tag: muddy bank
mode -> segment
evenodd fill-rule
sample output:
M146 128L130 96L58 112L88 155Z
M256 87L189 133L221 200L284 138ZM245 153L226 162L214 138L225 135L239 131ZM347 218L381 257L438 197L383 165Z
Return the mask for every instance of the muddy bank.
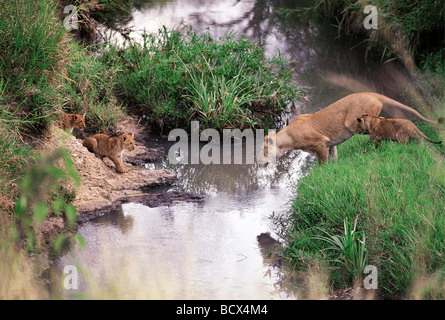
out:
M161 147L148 148L146 145L149 138L149 134L145 127L139 124L135 118L124 117L115 130L119 133L126 133L131 132L135 134L136 148L132 151L125 151L123 158L124 166L128 172L121 174L117 173L114 164L107 158L102 159L87 150L83 145L83 139L77 138L73 135L68 134L57 128L51 128L47 136L38 149L42 152L51 152L56 146L61 145L67 149L71 154L81 180L81 185L77 188L68 184L68 188L73 190L76 196L72 203L77 208L78 222L82 223L93 218L107 213L122 203L131 202L142 203L151 207L175 204L182 201L202 201L204 196L197 194L177 191L168 193L168 188L158 188L172 186L177 180L176 175L167 169L153 170L145 169L143 163L159 161L165 154L165 150ZM63 218L52 217L44 222L41 229L47 245L59 233L65 231Z

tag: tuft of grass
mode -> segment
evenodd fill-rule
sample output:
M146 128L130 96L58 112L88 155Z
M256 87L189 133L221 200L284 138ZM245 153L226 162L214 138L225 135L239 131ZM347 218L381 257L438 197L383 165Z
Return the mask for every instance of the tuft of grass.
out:
M378 293L380 297L387 298L410 296L410 289L419 277L440 273L445 270L445 260L442 255L445 250L445 210L444 149L443 145L436 146L423 141L406 145L385 141L378 149L363 136L355 136L338 147L339 159L324 166L315 166L310 174L299 181L297 195L288 214L275 218L275 222L283 229L282 235L287 244L283 254L294 268L303 269L315 259L327 258L320 254L332 245L332 241L321 241L313 239L339 234L344 227L344 221L359 218L357 228L366 234L366 246L369 264L376 266L378 271ZM348 268L342 268L331 271L331 281L335 288L347 287L351 285ZM444 131L437 131L428 125L422 124L418 127L433 139L443 140L445 136Z
M87 49L77 44L59 20L57 2L53 0L40 0L32 2L21 0L12 0L2 4L0 15L0 88L3 103L3 109L0 114L3 122L13 123L18 132L40 132L52 122L58 119L58 114L63 111L70 113L87 113L88 128L93 131L105 131L110 129L125 112L123 107L114 96L116 81L116 73L120 70L117 64L104 64Z
M278 116L285 111L288 105L302 94L302 90L292 78L292 70L287 67L287 62L279 55L271 59L266 58L260 46L242 36L237 37L234 33L215 39L208 33L199 34L191 29L185 31L175 30L169 31L165 27L156 34L143 34L143 44L131 42L124 50L112 45L106 50L103 57L104 62L122 64L123 68L119 76L119 87L123 95L133 101L139 112L150 116L153 122L162 128L169 129L180 127L189 128L189 120L199 120L215 128L240 128L252 126L265 127L272 125Z
M327 249L334 251L335 258L331 262L339 264L346 268L354 283L358 283L363 277L363 271L368 263L368 259L366 247L366 238L363 231L357 231L357 218L355 219L352 229L350 226L347 218L345 218L344 225L344 230L342 234L338 235L334 235L325 230L318 228L322 235L315 236L310 239L315 240L320 240L330 245Z
M3 118L6 112L13 116L14 121L22 121L23 128L40 129L48 124L60 108L63 100L58 87L54 85L56 75L64 58L63 52L66 48L66 31L58 21L53 1L43 0L32 2L21 0L13 0L2 3L2 9L0 13L0 69L3 99L9 101L4 105Z
M64 109L72 113L86 113L87 125L87 130L94 133L108 131L116 124L119 118L126 114L126 110L124 104L116 99L115 94L117 89L118 73L123 69L118 63L112 63L106 64L102 63L99 57L93 55L85 49L74 43L72 43L71 60L65 64L66 76L62 80L64 96L68 97Z

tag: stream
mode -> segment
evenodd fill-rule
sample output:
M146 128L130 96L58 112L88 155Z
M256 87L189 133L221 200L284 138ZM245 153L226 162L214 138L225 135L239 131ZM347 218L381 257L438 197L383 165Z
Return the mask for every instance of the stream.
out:
M121 298L185 299L299 299L298 294L292 291L283 278L279 267L270 260L261 240L271 241L278 238L270 217L289 210L291 198L296 196L298 179L308 173L315 157L303 151L293 151L274 165L216 165L192 164L172 165L165 159L155 164L146 164L147 169L167 168L178 175L178 183L169 189L207 194L205 201L197 203L178 203L174 205L152 208L137 203L127 203L110 213L81 224L78 231L85 238L86 248L74 244L66 253L57 257L54 262L57 269L62 271L66 265L77 265L83 270L76 293L89 291L99 295ZM304 1L228 0L174 0L152 1L137 1L129 26L133 26L131 37L137 38L142 31L155 32L164 25L169 29L189 25L199 31L207 31L216 36L226 34L233 30L263 44L266 55L273 56L279 52L291 61L291 65L295 70L295 80L307 89L308 103L299 103L290 118L301 113L312 113L358 89L368 88L391 96L391 87L386 86L382 78L381 64L365 64L363 48L358 46L351 50L355 44L348 39L337 37L336 30L327 23L315 23L299 18L295 12L284 17L274 12L277 7L292 8L297 2L304 6ZM153 144L162 144L167 151L171 144L164 140L153 139Z

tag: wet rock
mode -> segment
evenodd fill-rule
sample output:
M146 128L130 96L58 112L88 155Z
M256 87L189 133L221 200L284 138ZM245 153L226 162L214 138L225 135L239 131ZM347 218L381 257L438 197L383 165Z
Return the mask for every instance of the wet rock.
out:
M193 193L177 191L171 191L169 192L163 192L147 193L140 197L134 197L122 198L118 201L113 204L116 205L129 202L138 202L150 207L166 206L170 205L174 205L178 203L185 202L201 202L207 197L204 195Z
M86 203L82 214L79 218L79 222L82 223L105 214L113 210L120 210L122 204L131 202L134 203L140 203L149 207L172 206L184 202L200 202L206 199L206 195L179 191L157 192L147 190L144 194L135 196L133 195L120 197L120 198L112 203L111 202L105 203L96 207L90 207Z
M278 267L281 266L281 252L283 248L279 241L275 240L270 234L269 232L259 234L257 237L257 240L259 247L264 259L271 265Z

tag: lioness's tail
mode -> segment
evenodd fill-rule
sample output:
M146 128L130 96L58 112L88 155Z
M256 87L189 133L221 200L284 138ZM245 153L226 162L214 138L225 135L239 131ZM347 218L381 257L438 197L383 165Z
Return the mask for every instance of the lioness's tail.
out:
M405 111L407 111L416 116L423 121L432 124L436 125L444 122L445 120L444 118L440 118L436 121L431 120L426 118L419 113L418 111L399 102L383 95L375 93L371 94L378 98L378 100L384 104L386 104L393 107L396 107Z

